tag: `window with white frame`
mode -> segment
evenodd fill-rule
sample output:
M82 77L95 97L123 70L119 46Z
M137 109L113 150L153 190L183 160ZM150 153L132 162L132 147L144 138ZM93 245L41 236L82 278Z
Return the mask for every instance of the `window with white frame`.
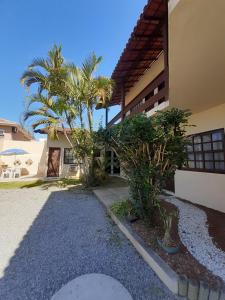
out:
M64 148L64 164L75 164L77 162L76 159L74 151L72 148Z

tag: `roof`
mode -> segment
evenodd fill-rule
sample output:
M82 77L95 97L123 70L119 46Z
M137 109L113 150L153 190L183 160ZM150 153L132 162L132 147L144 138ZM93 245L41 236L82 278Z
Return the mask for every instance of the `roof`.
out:
M32 140L33 138L31 134L23 128L22 127L22 126L17 123L16 122L1 118L0 119L0 125L3 126L9 126L16 127L28 140Z
M120 104L122 97L122 87L123 85L125 95L129 91L143 74L158 57L163 50L164 41L163 36L163 25L165 22L165 17L167 14L167 0L149 0L143 11L120 57L111 77L115 83L115 87L110 105Z

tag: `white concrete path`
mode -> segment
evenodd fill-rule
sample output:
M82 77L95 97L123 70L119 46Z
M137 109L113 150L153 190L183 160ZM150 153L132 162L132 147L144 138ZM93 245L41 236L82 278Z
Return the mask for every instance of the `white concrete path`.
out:
M71 281L59 290L52 298L52 300L133 300L130 294L120 282L109 276L102 274L98 274L92 273L94 274L89 274L83 275Z

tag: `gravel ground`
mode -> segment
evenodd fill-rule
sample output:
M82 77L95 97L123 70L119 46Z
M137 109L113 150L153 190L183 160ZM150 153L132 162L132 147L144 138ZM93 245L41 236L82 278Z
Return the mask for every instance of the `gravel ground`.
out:
M192 255L203 265L214 274L222 278L225 283L225 252L215 246L212 239L209 234L208 229L207 221L207 217L206 213L202 210L193 205L183 202L174 197L169 197L164 199L178 207L179 211L179 234L181 239L183 243Z
M44 191L39 188L31 188L33 189L7 190L0 190L0 244L1 248L0 261L0 270L1 274L0 285L0 299L9 300L36 300L48 299L66 283L80 275L88 273L102 273L113 277L121 282L129 291L135 300L141 299L145 300L152 299L178 299L166 288L138 254L118 229L107 216L102 206L92 194L79 191L53 190Z

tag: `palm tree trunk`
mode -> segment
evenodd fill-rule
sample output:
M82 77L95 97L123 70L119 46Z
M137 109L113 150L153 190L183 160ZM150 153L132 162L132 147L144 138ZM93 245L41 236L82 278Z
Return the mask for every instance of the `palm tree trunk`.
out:
M79 108L79 115L81 128L84 128L83 118L82 111L82 106L80 103Z
M92 111L92 107L88 107L87 111L88 115L88 120L90 133L94 132L93 131L93 120Z

